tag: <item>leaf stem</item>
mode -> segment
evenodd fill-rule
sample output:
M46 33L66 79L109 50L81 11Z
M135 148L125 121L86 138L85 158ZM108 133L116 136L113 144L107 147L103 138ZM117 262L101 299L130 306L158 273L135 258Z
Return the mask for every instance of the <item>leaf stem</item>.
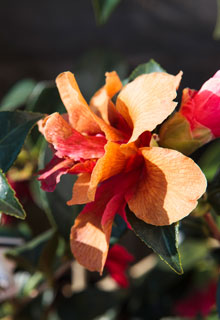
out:
M213 238L214 238L220 242L220 232L212 215L210 212L207 212L204 216L204 217L209 228L212 234Z

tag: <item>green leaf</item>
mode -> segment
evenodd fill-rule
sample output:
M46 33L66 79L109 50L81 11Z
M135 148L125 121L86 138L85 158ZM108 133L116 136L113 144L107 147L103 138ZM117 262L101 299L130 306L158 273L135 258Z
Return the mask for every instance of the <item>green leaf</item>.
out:
M45 232L24 245L21 246L7 251L6 254L7 257L14 260L21 266L28 269L29 270L34 271L37 269L41 269L42 265L42 254L44 254L45 250L48 252L46 248L51 239L53 239L56 231L52 229Z
M216 214L220 215L220 169L219 169L216 174L213 180L209 185L207 191L208 197L208 201L211 205L215 211L216 213Z
M5 96L2 100L0 104L0 109L6 111L11 111L25 104L29 96L33 90L36 84L35 80L29 79L25 79L16 83Z
M178 249L178 224L174 224L169 226L155 226L148 224L141 220L136 217L133 213L129 211L127 215L128 220L132 228L136 234L148 247L152 248L154 252L158 254L161 259L169 265L172 270L179 274L183 274L182 266Z
M212 181L217 171L220 166L220 139L215 139L207 148L205 152L202 155L198 162L199 165L206 177L208 181Z
M5 176L1 170L0 171L0 211L6 214L17 217L17 218L24 219L26 216L25 212L22 206L18 200L15 196L15 192L14 191L9 184Z
M97 24L101 25L105 24L114 10L118 5L121 1L122 0L92 0L92 2L94 10L97 23Z
M157 62L152 59L148 62L143 64L141 64L133 70L131 74L130 74L128 78L128 82L132 81L133 80L140 75L145 74L153 73L154 72L166 72Z
M31 129L35 124L39 120L44 116L38 113L33 113L25 111L2 111L0 114L0 129L1 127L0 134L0 168L6 173L16 159L24 143L26 137Z
M27 104L27 110L31 110L31 111L50 114L56 111L61 113L65 113L67 111L66 110L61 100L57 89L53 82L48 81L44 81L37 84L34 89L29 98Z

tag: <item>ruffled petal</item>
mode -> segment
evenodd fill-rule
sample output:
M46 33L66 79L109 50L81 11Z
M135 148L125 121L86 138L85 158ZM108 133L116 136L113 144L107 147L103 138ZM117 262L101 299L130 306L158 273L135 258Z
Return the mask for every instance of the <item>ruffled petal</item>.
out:
M69 117L69 121L72 127L79 132L83 132L91 134L95 134L101 131L93 117L88 105L82 95L80 91L77 83L74 76L71 72L64 72L59 75L56 79L56 83L62 100L67 110Z
M133 127L133 132L129 142L135 141L143 132L152 130L169 116L175 108L177 103L173 102L173 100L176 96L176 90L181 79L182 73L181 71L177 76L175 76L165 73L157 73L145 74L138 77L133 81L125 86L120 93L117 99L116 106L117 110L119 111L130 126Z
M94 159L102 157L104 153L104 147L106 143L105 137L101 136L85 136L78 132L74 130L71 136L66 139L63 139L58 136L53 138L54 139L53 146L57 150L56 155L61 158L68 157L77 161L84 159Z
M39 121L38 123L39 131L43 134L45 138L48 142L53 144L55 140L56 142L56 137L60 137L61 139L65 139L72 135L73 131L73 130L67 121L65 121L63 117L58 113L57 112L48 116L44 119Z
M123 136L120 131L113 128L107 123L100 118L91 111L88 105L82 95L80 91L74 76L71 72L64 72L57 77L56 82L61 98L67 110L69 117L69 121L71 125L75 130L92 135L99 133L102 131L104 132L107 140L115 141L119 141L123 139Z
M130 210L134 212L137 217L147 223L158 226L165 225L169 225L187 216L196 206L198 200L206 190L206 179L199 167L195 164L193 160L185 156L178 152L173 150L156 147L154 148L142 148L141 150L145 160L145 165L135 192L128 202Z

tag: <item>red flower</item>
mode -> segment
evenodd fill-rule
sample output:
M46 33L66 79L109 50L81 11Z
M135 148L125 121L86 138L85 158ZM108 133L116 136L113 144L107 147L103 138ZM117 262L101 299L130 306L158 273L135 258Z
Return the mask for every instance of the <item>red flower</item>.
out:
M129 282L127 277L125 273L128 266L134 259L133 255L130 254L123 246L116 244L114 246L110 248L107 258L105 266L108 271L113 279L123 288L127 288L129 286Z
M199 91L192 90L188 88L184 89L183 92L182 101L181 105L180 112L189 122L192 130L196 129L199 126L203 126L210 129L214 137L220 137L220 69L214 76L204 83Z
M198 290L194 291L191 295L182 300L178 301L176 306L175 309L175 313L180 316L193 318L197 316L198 315L207 316L210 312L216 301L216 295L217 285L215 281L210 282L205 288Z

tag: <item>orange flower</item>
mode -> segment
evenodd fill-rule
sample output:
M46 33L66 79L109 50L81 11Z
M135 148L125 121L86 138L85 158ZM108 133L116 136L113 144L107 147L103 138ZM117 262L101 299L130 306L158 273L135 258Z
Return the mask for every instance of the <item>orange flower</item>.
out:
M176 96L176 90L181 78L181 73L175 76L164 73L154 73L141 75L123 88L116 72L106 73L106 84L92 98L89 107L79 89L73 74L66 72L58 76L56 81L61 98L69 115L60 116L57 112L47 117L39 123L39 127L46 139L54 148L55 157L41 175L42 187L49 191L53 190L61 175L66 173L79 174L77 181L74 185L72 199L67 203L70 205L87 203L83 210L76 219L71 231L70 241L73 254L80 263L90 270L102 272L106 260L114 217L117 212L126 220L125 208L126 204L137 217L147 223L159 226L171 224L185 217L196 207L198 198L206 191L206 180L198 166L189 158L174 150L150 146L151 132L157 125L164 121L175 108L176 104L173 100ZM121 89L114 106L111 98Z

